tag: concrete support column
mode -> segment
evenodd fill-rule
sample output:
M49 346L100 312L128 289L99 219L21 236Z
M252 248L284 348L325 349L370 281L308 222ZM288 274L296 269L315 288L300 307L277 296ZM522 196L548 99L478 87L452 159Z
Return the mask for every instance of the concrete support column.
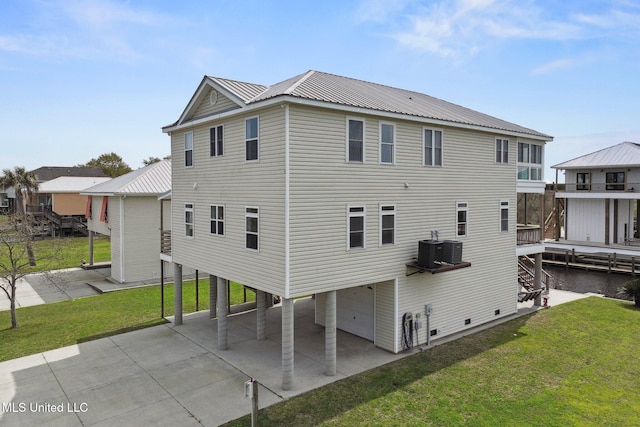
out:
M292 298L283 298L282 301L282 388L285 390L292 390L294 383L294 306Z
M256 290L256 299L257 311L256 309L257 317L257 339L262 340L266 339L266 294L264 291Z
M94 262L94 232L90 230L88 231L89 255L88 264L93 266Z
M227 315L228 317L227 292L227 280L217 276L217 293L218 301L217 305L218 313L218 350L227 350L228 346L228 328L227 324L228 322Z
M535 256L534 289L542 289L542 277L543 273L542 266L542 253L536 253ZM542 306L542 295L537 295L534 301L534 305L538 306Z
M178 264L174 264L174 325L183 325L182 296L182 265Z
M216 317L217 301L217 277L213 275L209 275L209 290L210 296L209 300L210 306L210 314L209 316L211 320Z
M326 365L325 374L328 376L335 376L336 374L337 335L336 322L336 291L334 290L326 293L325 324L325 345Z

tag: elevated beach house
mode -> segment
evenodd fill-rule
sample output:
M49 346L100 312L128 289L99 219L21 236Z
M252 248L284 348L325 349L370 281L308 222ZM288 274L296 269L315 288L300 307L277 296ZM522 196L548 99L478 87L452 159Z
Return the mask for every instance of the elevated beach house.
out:
M629 142L624 142L553 166L558 171L565 171L565 190L556 192L556 198L564 200L564 240L572 242L607 245L630 244L640 238L637 225L638 217L638 201L640 197L640 144Z
M311 70L271 86L205 76L177 121L163 128L171 138L172 172L172 229L171 258L178 278L184 265L210 274L217 284L218 347L227 348L226 280L232 280L257 290L257 340L265 337L265 299L271 294L282 297L282 388L289 389L294 385L294 338L295 298L315 295L316 323L325 326L326 374L334 375L336 367L336 328L371 340L376 346L395 353L516 313L519 291L518 255L535 254L538 262L531 270L540 271L542 246L540 231L527 227L526 238L519 240L516 219L517 192L544 193L543 166L544 145L552 136L420 93ZM176 304L176 324L182 323L180 304ZM181 298L180 283L176 283L176 299Z

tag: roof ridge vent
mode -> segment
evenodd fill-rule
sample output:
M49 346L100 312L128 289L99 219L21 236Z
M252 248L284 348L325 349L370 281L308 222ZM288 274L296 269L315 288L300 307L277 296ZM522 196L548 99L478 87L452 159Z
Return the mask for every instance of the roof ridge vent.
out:
M286 90L285 89L284 94L289 95L303 83L312 75L316 72L314 70L310 70L300 79L290 87Z

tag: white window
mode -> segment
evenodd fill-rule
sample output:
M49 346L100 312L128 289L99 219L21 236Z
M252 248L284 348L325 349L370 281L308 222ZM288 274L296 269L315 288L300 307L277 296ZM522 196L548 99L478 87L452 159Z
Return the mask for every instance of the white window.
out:
M354 248L365 248L365 206L350 206L347 210L348 217L347 230L347 246L349 249Z
M521 180L527 180L538 181L542 180L543 147L539 145L524 143L518 143L518 157L517 178Z
M185 162L185 166L192 166L193 164L193 132L188 132L184 134L184 144Z
M463 237L467 236L468 230L468 202L456 202L456 237Z
M210 205L210 232L215 235L224 236L224 205Z
M507 201L501 201L500 204L500 231L503 232L508 232L509 230L509 202Z
M210 156L213 157L218 156L222 156L224 151L223 132L223 126L221 125L219 126L210 128Z
M246 249L259 250L259 207L246 207L245 212L246 234Z
M424 153L424 166L442 166L443 137L443 132L440 130L429 129L425 128L424 131L423 145Z
M194 237L194 207L193 203L185 203L185 236L190 237Z
M395 154L395 126L392 124L380 123L380 163L387 164L394 164Z
M509 140L506 139L496 138L496 163L508 163L509 152L508 149L509 144Z
M365 155L364 157L365 149L364 126L364 120L347 119L347 124L348 131L347 140L347 162L359 162L361 163L365 161Z
M395 216L396 210L395 205L380 205L380 246L385 245L395 245L395 236L396 220L395 222L396 214Z
M254 117L246 120L245 144L246 146L246 161L259 160L259 122L258 117Z

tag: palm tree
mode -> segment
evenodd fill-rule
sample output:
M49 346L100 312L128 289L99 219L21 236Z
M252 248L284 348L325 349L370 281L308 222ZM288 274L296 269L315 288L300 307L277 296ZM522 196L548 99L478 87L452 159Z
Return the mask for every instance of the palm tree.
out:
M619 290L620 294L633 298L635 306L640 307L640 279L634 279L622 285L624 286Z
M31 172L26 171L25 167L16 167L12 170L8 169L3 169L3 174L0 178L0 187L8 188L13 187L15 192L16 202L16 210L19 215L25 215L25 201L29 200L30 196L38 190L38 184L36 176Z
M13 187L15 192L17 217L26 224L27 220L26 215L25 202L30 199L31 195L38 191L38 186L37 177L32 172L28 172L25 168L16 166L13 170L7 169L3 169L3 174L0 178L0 187L6 188ZM36 266L36 261L30 241L28 241L26 245L29 257L29 261L32 266Z

